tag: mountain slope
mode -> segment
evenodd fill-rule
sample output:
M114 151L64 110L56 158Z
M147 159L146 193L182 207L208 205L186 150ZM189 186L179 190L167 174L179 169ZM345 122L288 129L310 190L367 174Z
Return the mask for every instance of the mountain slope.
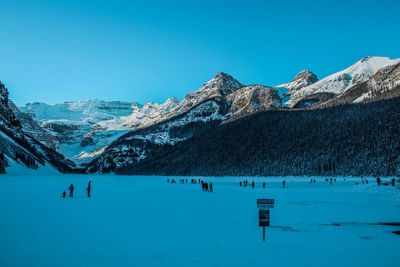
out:
M250 85L239 89L228 95L209 98L181 114L164 121L154 124L148 127L136 130L123 135L104 149L90 155L85 155L85 157L94 157L93 161L86 165L89 172L112 172L140 162L149 157L157 157L157 151L174 146L197 135L206 134L204 131L218 128L221 124L259 111L279 108L281 104L279 96L269 87L257 85Z
M108 144L125 132L117 131L107 131L106 133L98 132L94 135L92 131L92 126L101 121L113 119L122 116L129 115L133 109L138 108L138 104L119 101L110 101L108 102L95 99L90 100L73 102L66 102L62 104L49 105L44 103L30 103L20 108L22 112L30 115L40 123L41 127L57 137L57 141L58 145L57 150L61 153L72 159L85 149L91 151Z
M190 138L195 134L202 132L205 125L212 125L216 126L228 118L229 104L224 98L216 97L207 100L199 104L188 111L182 114L170 119L151 126L127 133L119 138L97 154L87 156L95 156L96 158L86 165L88 172L99 172L106 173L129 166L146 158L154 156L153 151L161 147L169 147Z
M351 88L367 81L371 78L381 69L399 63L400 59L392 59L384 57L365 57L346 69L342 71L333 74L319 81L295 91L291 95L288 101L286 102L289 107L295 107L303 99L317 94L328 95L335 97L339 96Z
M270 87L259 85L251 85L247 86L243 86L230 94L226 97L228 102L232 105L230 113L231 119L236 119L242 117L247 116L254 113L271 109L277 109L282 107L282 102L277 92Z
M400 97L371 103L340 105L325 109L303 110L273 110L257 113L228 123L203 125L202 131L183 141L170 146L154 146L152 152L143 160L112 169L118 174L155 175L225 176L237 175L241 176L324 175L374 175L383 176L400 175Z
M6 167L13 162L20 164L28 168L36 169L47 164L61 172L76 172L74 163L65 159L62 155L35 139L34 137L29 135L29 131L33 128L28 128L27 132L24 131L23 125L17 118L14 112L15 106L8 98L8 90L0 81L0 164L0 172L6 172Z
M376 74L368 80L352 87L347 90L342 94L336 97L320 103L313 105L313 108L327 108L325 107L341 104L346 104L366 102L376 101L381 100L388 99L400 96L400 63L393 65L383 68L376 72Z
M283 84L276 86L274 86L275 91L278 93L282 100L282 104L287 107L287 103L286 103L294 92L297 91L318 81L318 79L316 75L308 70L304 70L297 74L296 76L291 82Z

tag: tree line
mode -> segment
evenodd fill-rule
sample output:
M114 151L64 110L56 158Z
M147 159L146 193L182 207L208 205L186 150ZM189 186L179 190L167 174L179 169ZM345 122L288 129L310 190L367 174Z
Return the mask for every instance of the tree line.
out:
M278 176L293 175L400 175L400 97L371 103L349 104L334 106L322 109L304 110L273 110L257 113L231 122L218 125L214 123L198 125L190 138L174 145L159 145L148 142L144 145L149 154L146 159L131 164L115 171L120 174L188 175L207 175L211 176L240 175Z

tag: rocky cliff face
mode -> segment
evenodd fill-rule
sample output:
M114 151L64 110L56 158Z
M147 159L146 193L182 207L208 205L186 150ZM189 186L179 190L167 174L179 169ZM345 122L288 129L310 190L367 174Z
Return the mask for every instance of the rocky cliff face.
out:
M248 85L250 86L245 86L238 89L226 97L228 101L232 105L230 114L231 114L230 119L234 119L246 116L254 113L271 109L278 109L282 107L282 103L281 99L276 91L272 90L272 88L260 85Z
M278 93L281 98L283 106L288 106L287 102L289 100L293 93L303 88L313 84L318 81L318 79L316 75L308 70L304 70L297 74L296 76L291 82L283 84L276 86L274 86L275 91Z
M30 118L26 114L20 117L24 119L23 123L18 119L20 115L18 110L8 97L8 89L0 82L0 161L0 172L6 172L6 168L11 164L18 164L29 168L36 169L42 166L48 165L56 169L61 172L75 172L74 168L75 164L72 162L65 159L63 155L60 154L36 139L33 135L40 132L46 135L46 133ZM32 134L32 129L36 133ZM17 117L15 112L19 115Z

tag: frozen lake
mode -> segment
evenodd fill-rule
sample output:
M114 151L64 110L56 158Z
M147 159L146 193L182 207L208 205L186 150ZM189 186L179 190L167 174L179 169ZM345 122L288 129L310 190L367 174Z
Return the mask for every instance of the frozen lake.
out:
M316 178L316 183L310 183L310 178L295 177L289 178L248 178L249 184L254 180L256 184L256 189L239 187L239 181L247 178L209 178L203 179L214 183L214 193L203 192L199 184L190 184L191 177L187 177L189 184L167 184L167 177L120 176L108 175L1 175L0 180L0 266L268 266L398 266L398 251L400 247L400 236L391 232L400 230L400 226L377 225L376 223L400 222L400 191L398 186L377 186L375 179L368 178L369 184L354 184L361 178L339 178L331 185L322 178ZM266 228L266 241L262 242L262 228L258 226L257 198L275 198L275 207L271 211L271 227ZM75 188L75 197L63 199L60 194L73 182ZM86 190L88 179L92 180L92 198L87 199ZM282 188L282 179L286 179L286 189ZM261 182L266 182L266 189L262 188Z

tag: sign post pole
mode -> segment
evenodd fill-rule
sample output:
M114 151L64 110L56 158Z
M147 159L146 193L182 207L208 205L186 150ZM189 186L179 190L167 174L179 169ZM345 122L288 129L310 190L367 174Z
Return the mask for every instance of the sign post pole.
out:
M263 241L265 241L265 226L263 226Z

